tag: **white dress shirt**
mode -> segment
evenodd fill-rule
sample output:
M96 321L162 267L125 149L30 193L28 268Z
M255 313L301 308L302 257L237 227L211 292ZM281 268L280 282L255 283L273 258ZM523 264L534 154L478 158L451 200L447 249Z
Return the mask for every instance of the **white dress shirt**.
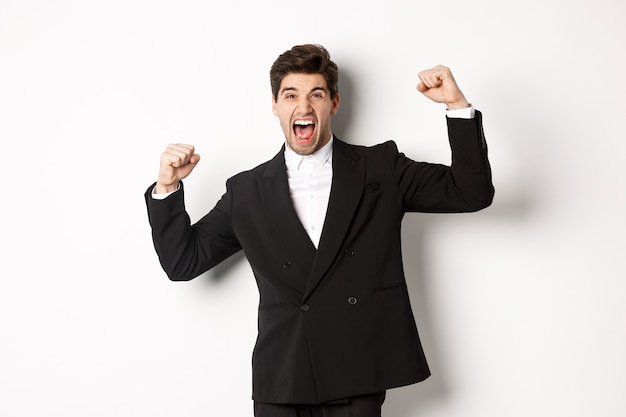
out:
M295 210L303 226L315 247L318 247L325 218L329 199L332 179L332 151L333 135L330 141L311 155L299 155L286 145L284 155L291 199Z

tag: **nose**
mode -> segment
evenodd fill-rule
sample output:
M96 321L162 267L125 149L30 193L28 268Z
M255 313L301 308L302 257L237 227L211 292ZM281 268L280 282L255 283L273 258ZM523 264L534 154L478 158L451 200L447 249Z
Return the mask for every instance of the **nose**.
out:
M303 115L307 114L311 112L312 108L310 101L308 97L303 97L298 101L297 105L297 109L298 113Z

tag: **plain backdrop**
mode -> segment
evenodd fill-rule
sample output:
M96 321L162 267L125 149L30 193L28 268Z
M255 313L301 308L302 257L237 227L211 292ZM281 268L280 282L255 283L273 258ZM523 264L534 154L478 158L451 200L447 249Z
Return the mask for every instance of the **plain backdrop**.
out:
M383 411L387 417L577 417L626 415L626 220L626 137L623 128L626 113L625 2L616 0L434 1L247 1L154 0L54 1L0 0L0 257L0 416L252 416L250 357L256 335L257 289L244 255L238 255L192 282L170 283L160 267L152 245L142 192L156 179L160 154L169 142L194 143L203 160L186 182L187 209L194 221L208 211L223 193L226 178L274 157L285 139L272 112L268 71L276 56L298 43L322 43L340 67L342 107L333 122L335 133L349 142L368 145L393 138L412 159L449 163L444 108L416 92L417 72L441 63L450 67L468 99L483 113L496 191L494 205L480 213L452 215L407 214L403 227L405 266L413 306L433 376L423 383L389 391Z

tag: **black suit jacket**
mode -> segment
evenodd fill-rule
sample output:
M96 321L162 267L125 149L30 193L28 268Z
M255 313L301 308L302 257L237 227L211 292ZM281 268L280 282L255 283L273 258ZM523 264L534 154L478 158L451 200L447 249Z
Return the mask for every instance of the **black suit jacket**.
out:
M259 290L258 336L253 355L253 397L256 401L274 403L321 403L356 395L380 391L421 381L430 375L418 335L406 286L401 254L401 222L405 212L466 212L479 210L491 204L493 192L486 145L482 131L481 116L479 112L474 120L447 119L452 153L452 166L416 162L399 153L393 141L369 147L349 145L335 137L333 152L333 177L328 209L318 249L314 247L298 218L290 198L283 150L271 160L251 170L238 174L227 181L225 194L207 215L192 226L185 210L183 192L179 191L164 200L153 200L146 191L146 199L155 248L164 269L171 280L189 280L201 274L242 248L253 270Z

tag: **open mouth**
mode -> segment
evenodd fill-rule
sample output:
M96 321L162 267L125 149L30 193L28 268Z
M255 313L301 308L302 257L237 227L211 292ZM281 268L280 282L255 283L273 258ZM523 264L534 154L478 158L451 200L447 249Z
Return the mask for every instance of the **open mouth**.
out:
M302 141L306 141L310 139L313 135L315 131L315 123L311 120L296 120L293 125L293 130L298 140Z

